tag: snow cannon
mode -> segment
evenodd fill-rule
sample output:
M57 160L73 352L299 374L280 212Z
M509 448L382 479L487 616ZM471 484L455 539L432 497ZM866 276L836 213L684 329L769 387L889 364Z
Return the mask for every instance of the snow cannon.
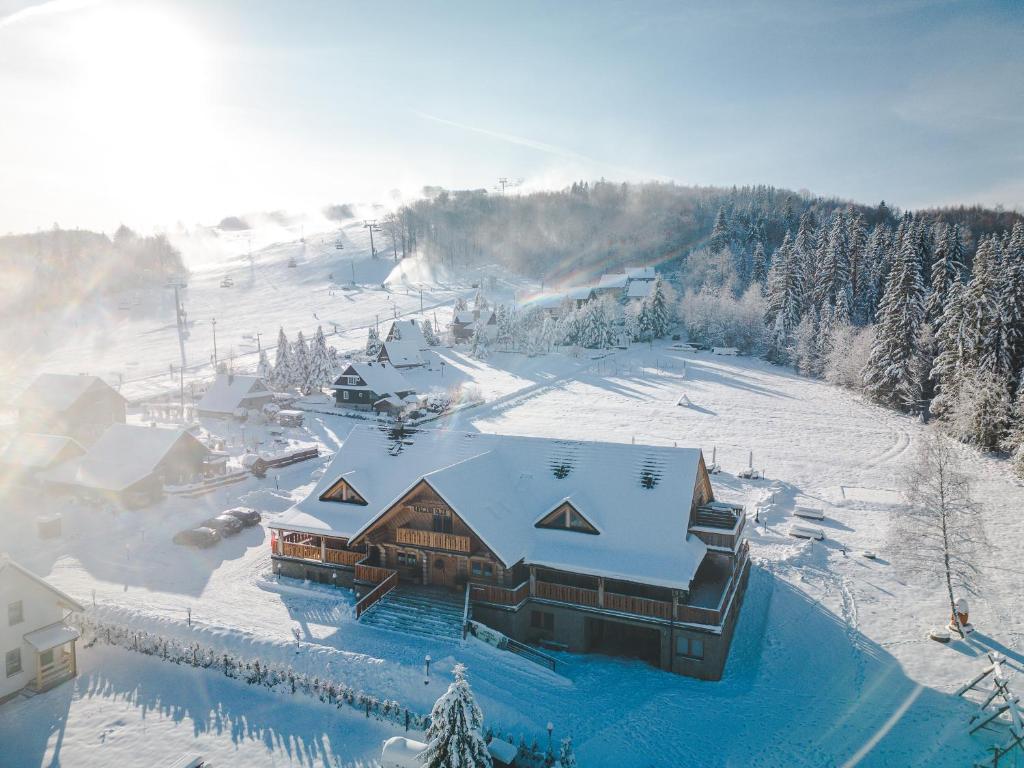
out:
M969 607L966 598L958 598L955 602L955 615L951 615L949 629L957 631L957 623L959 619L959 625L965 634L973 632L974 628L969 622Z

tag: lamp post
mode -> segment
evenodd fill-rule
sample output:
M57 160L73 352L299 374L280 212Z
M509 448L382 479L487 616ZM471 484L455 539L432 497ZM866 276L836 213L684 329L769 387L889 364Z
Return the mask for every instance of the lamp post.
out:
M431 658L429 654L426 655L424 660L425 664L425 672L424 685L429 685L429 679Z
M550 720L547 724L546 728L548 735L548 755L553 756L552 737L554 725Z

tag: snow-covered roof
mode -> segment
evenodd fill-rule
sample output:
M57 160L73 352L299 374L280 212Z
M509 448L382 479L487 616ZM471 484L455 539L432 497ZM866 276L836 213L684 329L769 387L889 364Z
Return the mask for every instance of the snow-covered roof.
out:
M357 374L366 384L366 388L379 395L413 392L415 389L402 374L391 365L383 362L350 362L343 367L342 376ZM337 388L354 389L360 388L341 383L339 378L333 386Z
M80 637L80 632L75 628L60 621L24 635L23 639L37 651L41 653L56 648Z
M384 768L418 768L422 765L419 755L429 747L426 743L400 736L395 736L384 740L381 759Z
M629 282L626 292L626 297L630 299L642 299L649 296L653 287L653 283L645 280L633 280Z
M569 441L424 429L398 441L385 429L362 425L354 427L313 492L283 515L272 527L354 539L413 487L424 479L463 519L507 567L523 560L535 565L678 588L687 588L706 552L705 544L687 532L690 507L701 457L700 450L625 444ZM599 535L535 527L538 516L567 500L600 531ZM364 506L319 500L321 495L342 477L368 504Z
M153 473L161 462L180 439L192 440L201 450L206 448L186 430L123 424L112 424L85 455L64 462L42 476L49 482L113 491L121 491L145 479Z
M273 396L260 377L248 375L219 374L198 403L197 408L200 412L232 414L240 407L246 407L247 401Z
M567 294L570 299L580 301L589 299L593 292L593 288L586 286L581 286L568 289Z
M402 341L411 343L419 350L425 349L429 346L424 337L421 329L414 319L409 319L405 320L393 320L388 330L388 333L383 337L390 340L397 333L398 338Z
M17 433L11 439L0 458L0 464L28 469L42 469L52 466L66 450L77 455L85 454L85 449L73 439L65 436L30 433Z
M83 606L79 604L76 600L52 585L39 576L19 564L11 558L9 554L5 553L0 553L0 576L7 567L22 574L26 577L42 586L59 598L69 608L73 610L80 611L84 610Z
M656 280L656 273L654 267L639 267L635 268L626 268L626 275L629 281L640 280Z
M420 353L420 349L415 342L403 340L397 341L387 341L382 344L381 356L386 355L388 363L396 367L408 367L424 365L424 360Z
M624 273L621 274L607 273L602 275L597 285L597 289L625 288L629 276Z
M518 754L518 748L513 744L507 741L493 737L487 746L488 752L492 757L508 765L512 764Z
M93 387L101 387L115 391L101 379L95 376L47 373L39 375L27 389L17 399L13 405L22 408L43 409L55 412L63 412L70 408Z
M459 324L466 325L472 324L476 319L472 310L464 310L455 313L454 317L454 321Z

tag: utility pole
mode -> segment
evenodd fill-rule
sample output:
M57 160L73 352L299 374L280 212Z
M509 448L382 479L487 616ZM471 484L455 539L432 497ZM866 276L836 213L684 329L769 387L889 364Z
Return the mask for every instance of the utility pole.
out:
M379 232L383 230L377 223L377 219L372 219L368 220L364 220L364 228L369 230L371 246L371 254L373 258L377 258L373 236L374 232Z
M215 318L212 318L211 320L213 339L213 350L214 368L216 374L218 363L217 343L216 338L216 326L217 322Z
M354 259L351 259L350 262L351 266L352 278L351 282L354 287L356 283L355 274L354 263Z
M258 354L262 352L261 341L261 332L257 331L255 335L257 343L257 348Z
M506 187L511 183L508 177L498 177L498 183L500 186L502 194L504 195Z

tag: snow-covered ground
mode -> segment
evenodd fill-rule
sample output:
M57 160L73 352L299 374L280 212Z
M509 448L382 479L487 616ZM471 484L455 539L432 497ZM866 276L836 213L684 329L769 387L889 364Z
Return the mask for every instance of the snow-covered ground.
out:
M531 358L495 351L486 362L441 349L451 380L474 381L487 401L432 425L488 432L701 447L724 468L712 481L721 498L765 506L762 525L748 524L755 565L723 681L711 683L677 677L630 660L564 654L558 675L472 640L466 645L397 634L356 623L349 594L272 578L266 529L251 529L204 552L172 546L172 533L226 507L247 504L271 519L310 489L326 460L298 464L195 500L171 499L138 514L120 515L65 504L65 537L52 543L34 540L32 514L51 501L9 499L0 512L5 547L26 565L85 602L106 618L310 670L322 670L354 687L426 712L446 684L455 661L466 662L488 724L543 741L546 721L554 722L557 736L572 734L583 766L961 766L982 758L993 736L968 737L964 724L969 705L951 692L982 667L986 649L1001 650L1015 667L1024 662L1024 619L1017 607L1024 590L1024 493L1000 462L963 450L963 466L971 475L992 549L984 565L983 594L972 601L971 618L978 631L967 641L940 646L924 636L947 615L941 586L909 583L888 556L887 527L899 508L901 479L925 427L915 421L863 402L853 395L755 360L639 346L604 357L547 355ZM79 685L0 706L0 744L19 738L19 765L93 765L104 760L106 713L120 722L116 750L154 729L153 749L172 737L183 752L195 741L216 755L238 754L238 765L332 765L367 759L390 727L326 710L303 719L306 705L265 701L208 672L162 668L156 660L129 661L125 652L91 650ZM786 536L793 506L822 506L826 540L812 543ZM355 421L339 416L308 414L305 436L333 451ZM357 297L331 297L346 328L372 321L378 297L369 288ZM291 290L290 312L309 314L304 287ZM750 451L765 481L739 480ZM232 711L220 729L209 726L216 703L225 701ZM23 714L45 706L63 718L58 725ZM240 320L265 316L255 301L237 311ZM156 724L140 713L156 703L168 702ZM434 658L429 685L423 683L424 655ZM146 343L116 353L142 357ZM438 371L414 374L432 383ZM436 301L453 298L438 287ZM296 654L293 628L303 640ZM317 749L286 746L298 740ZM691 406L676 405L685 393Z

